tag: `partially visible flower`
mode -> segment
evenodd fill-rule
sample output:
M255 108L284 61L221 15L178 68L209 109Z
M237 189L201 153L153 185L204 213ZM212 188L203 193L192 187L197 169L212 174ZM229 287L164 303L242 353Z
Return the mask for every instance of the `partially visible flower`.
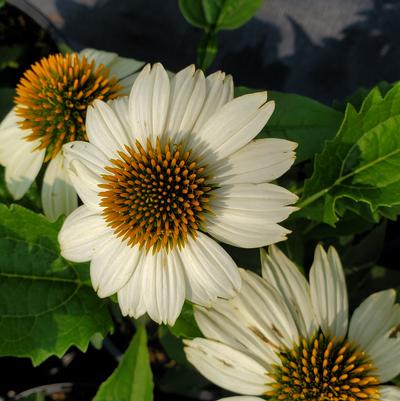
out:
M180 313L185 298L202 305L211 305L218 297L231 298L240 287L240 276L235 264L228 254L210 235L221 241L243 247L257 247L285 239L288 231L277 224L295 209L289 205L296 201L296 196L279 186L267 183L283 174L293 163L296 144L282 139L264 139L251 141L265 125L274 110L274 102L267 102L266 91L233 99L233 83L230 77L219 71L205 78L203 72L190 66L170 78L160 64L146 66L135 81L129 99L119 99L106 103L97 100L88 110L86 122L89 143L75 142L65 145L63 149L70 173L71 180L84 204L67 218L59 236L63 257L77 261L91 261L91 280L99 296L106 297L116 292L123 314L138 317L147 311L154 321L173 324Z
M68 214L77 207L77 195L70 182L63 164L63 157L60 151L63 144L75 140L88 140L85 127L86 108L96 99L108 100L126 94L127 88L131 88L136 73L144 63L121 57L114 53L85 49L79 53L50 55L33 64L24 74L16 88L15 106L0 124L0 163L6 167L5 177L7 188L15 199L19 199L24 195L39 172L43 164L47 164L41 195L44 212L49 219L54 220L62 214Z
M301 401L354 401L365 400L400 401L400 388L384 384L400 374L400 304L395 303L396 295L394 290L381 291L369 296L354 312L349 323L348 314L348 300L344 274L339 257L332 247L326 254L321 245L317 247L313 264L310 271L310 285L294 264L278 248L271 246L268 255L262 250L262 278L249 271L241 270L243 283L241 293L231 300L220 300L211 308L196 307L195 318L202 332L207 338L198 338L186 342L186 354L190 362L207 378L222 387L237 393L252 395L267 395L274 400Z

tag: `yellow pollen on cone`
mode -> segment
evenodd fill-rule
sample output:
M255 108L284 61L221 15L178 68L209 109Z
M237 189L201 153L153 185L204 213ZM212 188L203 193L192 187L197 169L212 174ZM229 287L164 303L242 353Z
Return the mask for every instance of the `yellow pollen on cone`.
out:
M107 101L118 97L122 87L118 85L116 77L109 77L109 71L101 64L96 66L94 61L88 62L85 57L80 57L76 54L55 54L44 58L32 65L30 69L26 71L17 86L15 99L16 107L16 115L23 119L19 122L19 127L30 131L24 138L29 141L40 140L39 149L46 149L45 161L55 157L64 143L76 140L88 140L85 128L85 119L87 107L96 99Z
M265 394L278 400L309 401L361 401L375 401L380 399L379 392L379 379L374 375L375 368L364 352L360 352L353 344L346 340L334 338L327 338L321 333L318 337L310 340L303 339L300 344L289 350L285 350L280 353L281 364L275 366L270 376L275 380L271 386L273 389Z
M98 184L103 191L98 194L101 198L100 205L103 209L103 217L116 235L130 246L138 245L154 252L164 249L169 250L176 246L183 246L187 240L189 235L195 236L205 218L205 213L210 212L208 204L212 187L206 185L205 166L198 166L197 161L192 159L190 150L185 152L183 145L162 144L158 138L154 147L148 139L145 149L137 140L135 147L126 146L124 151L118 152L120 158L110 160L110 165L104 167L108 174L102 176L106 183Z

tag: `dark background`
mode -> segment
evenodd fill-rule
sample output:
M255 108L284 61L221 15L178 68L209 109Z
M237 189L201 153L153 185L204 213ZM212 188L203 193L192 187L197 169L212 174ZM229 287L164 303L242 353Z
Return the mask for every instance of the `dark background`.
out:
M329 104L336 100L342 100L361 86L370 87L382 80L390 82L400 80L400 0L265 0L256 17L243 27L234 31L224 31L219 35L220 51L209 72L221 69L233 75L236 84L302 94ZM161 61L169 70L176 71L195 61L197 45L202 31L189 25L180 13L177 0L10 0L9 2L23 9L44 27L48 28L57 42L65 42L75 50L90 47L117 52L122 55L150 62ZM132 333L121 333L120 328L101 351L90 347L86 355L72 348L62 360L53 357L34 370L28 359L1 358L0 369L3 373L0 383L0 401L21 399L15 394L49 383L67 382L76 392L66 400L88 400L93 396L98 385L109 376L117 364L117 358L110 345L115 345L117 350L124 351ZM399 225L390 221L381 264L398 270ZM156 357L161 351L159 343L150 341L153 371L162 381L165 368L163 361L158 361ZM193 398L169 394L159 382L155 401L187 401ZM210 390L197 391L196 399L208 400L219 398L218 390L214 387ZM31 45L33 59L41 59L39 48ZM190 382L190 377L183 375L178 380Z
M210 71L221 69L234 75L235 84L300 93L330 104L334 100L342 100L360 86L370 87L382 80L393 82L400 78L400 0L265 0L257 15L246 25L234 31L224 31L219 35L220 51ZM14 4L34 6L54 24L59 39L63 39L75 49L93 47L115 51L123 55L151 62L160 61L168 68L175 71L195 61L195 50L201 35L200 30L189 25L180 13L177 0L13 0Z

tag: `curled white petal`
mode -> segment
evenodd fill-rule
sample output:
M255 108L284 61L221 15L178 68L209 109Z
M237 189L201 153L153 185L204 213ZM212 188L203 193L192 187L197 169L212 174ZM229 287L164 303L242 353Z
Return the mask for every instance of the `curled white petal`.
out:
M255 395L262 394L269 389L266 383L268 380L263 367L247 355L224 344L201 338L197 338L191 341L185 341L185 351L188 359L196 368L204 376L221 387L240 394L246 394Z

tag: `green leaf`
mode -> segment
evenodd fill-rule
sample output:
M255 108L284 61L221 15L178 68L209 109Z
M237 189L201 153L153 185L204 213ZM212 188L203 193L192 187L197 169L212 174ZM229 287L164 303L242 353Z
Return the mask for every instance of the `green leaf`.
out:
M203 2L200 0L179 0L179 5L181 12L187 21L194 26L201 28L206 29L209 24L206 17L203 6Z
M346 98L344 103L340 103L336 102L334 108L344 112L346 108L348 103L352 104L357 111L359 111L361 107L364 100L368 95L373 88L360 87L352 94ZM385 96L388 91L394 86L386 81L381 81L375 86L379 88L382 95Z
M234 29L241 26L251 19L262 4L262 0L180 0L179 5L182 13L188 22L195 26L206 30L215 32L221 29Z
M147 345L147 337L145 328L141 325L135 335L118 366L112 374L100 387L93 401L153 401L153 381L152 372L150 367L149 356Z
M112 323L107 310L107 302L100 300L91 287L87 265L73 264L63 259L59 254L57 235L62 221L50 223L42 216L16 205L9 207L0 204L0 330L1 334L0 355L7 356L30 357L36 366L51 355L62 356L72 344L85 351L93 334L98 332L105 336L112 327Z
M235 29L243 25L250 20L260 7L264 0L227 0L223 1L213 0L217 3L222 3L220 7L219 15L216 24L218 29Z
M15 90L12 88L11 88L4 87L0 88L0 122L6 115L11 109L13 106L13 99L15 94Z
M270 119L258 137L259 138L267 137L287 139L298 143L298 148L296 152L296 163L298 163L313 158L315 154L322 150L326 140L333 138L338 129L343 118L343 113L339 112L316 101L306 97L298 95L273 91L268 91L268 100L275 100L275 109ZM239 96L244 94L256 92L256 90L238 86L235 90L235 96Z
M174 326L170 327L171 332L177 337L186 338L193 338L202 336L200 329L198 327L194 317L192 304L186 301L182 309L182 311L176 322Z
M336 137L331 141L327 143L321 154L316 157L313 176L306 182L302 198L297 206L303 209L297 215L317 221L321 221L334 226L343 213L352 203L354 211L366 204L370 213L375 214L378 219L381 214L380 208L388 208L400 205L400 137L397 130L400 125L400 84L396 84L383 98L379 89L375 87L365 99L359 113L352 105L348 105L343 122ZM364 213L361 209L360 214Z

